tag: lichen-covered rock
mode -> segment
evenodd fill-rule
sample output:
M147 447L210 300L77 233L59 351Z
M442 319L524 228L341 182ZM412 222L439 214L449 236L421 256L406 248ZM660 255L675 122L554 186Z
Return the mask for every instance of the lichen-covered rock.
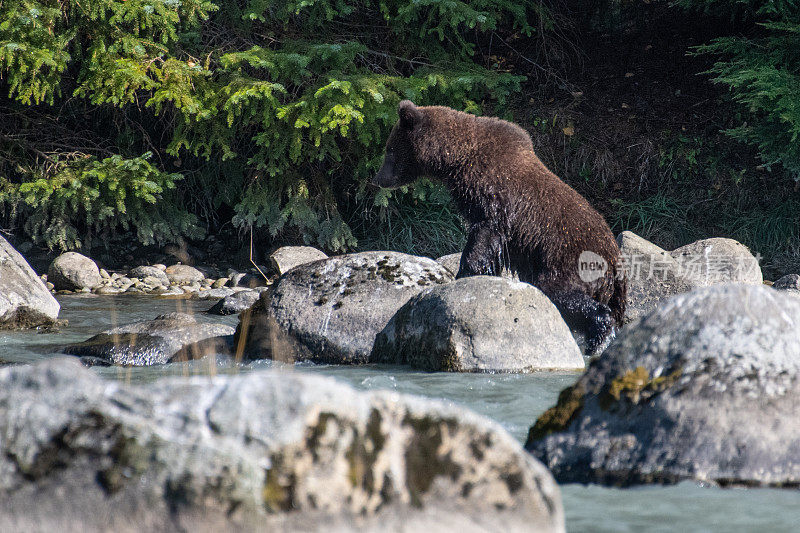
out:
M100 274L99 269L95 262L91 259L83 255L76 252L66 252L57 257L50 265L48 271L48 281L54 284L55 290L71 290L75 291L83 289L92 289L102 284L103 279Z
M221 299L208 310L209 314L228 315L237 314L246 310L254 305L261 295L261 291L253 290L243 290L225 297Z
M286 246L276 249L270 256L270 264L274 272L280 276L297 266L328 258L328 256L322 251L310 246Z
M461 408L388 392L362 393L331 379L270 371L245 375L162 380L133 386L105 381L76 364L60 359L34 365L0 369L0 494L0 531L325 531L453 531L526 531L559 532L565 529L559 489L548 472L497 424Z
M745 246L732 239L716 238L700 240L669 252L629 231L620 233L617 239L624 260L628 281L626 319L631 320L638 318L651 311L667 298L701 287L724 283L743 283L760 284L764 281L758 261Z
M229 351L234 328L228 325L203 323L197 321L194 316L183 313L169 313L157 317L153 320L134 323L116 327L94 336L83 342L64 347L64 353L81 357L86 364L110 364L132 366L146 366L200 358L212 354L225 353Z
M542 292L529 284L500 277L474 276L437 286L412 298L394 316L376 339L371 358L375 363L406 364L431 371L480 372L522 372L547 369L584 369L584 360L580 350L558 310Z
M11 329L26 328L52 325L57 319L61 307L44 284L21 254L15 250L7 240L0 236L0 329Z
M151 278L159 284L167 287L170 283L170 280L164 271L154 266L137 266L128 273L128 277L143 280Z
M205 277L202 272L191 266L183 264L177 264L167 267L165 273L171 283L177 285L189 285L195 283L199 283L205 279Z
M786 291L791 293L800 294L800 275L796 274L789 274L780 278L773 283L772 287L777 290Z
M275 286L270 296L266 294L241 320L237 335L245 334L245 353L251 357L270 357L285 360L309 359L318 362L351 364L367 362L377 334L384 328L395 312L412 297L428 287L453 281L453 277L446 269L432 259L391 252L363 252L334 257L296 267L284 275ZM274 345L280 339L280 350L276 350Z
M798 486L800 482L800 420L797 415L797 400L800 396L800 299L761 285L728 284L706 288L674 297L636 323L630 324L574 385L561 393L557 405L543 414L530 431L526 447L549 467L560 482L593 482L618 485L655 482L670 483L687 478L722 485L768 486Z

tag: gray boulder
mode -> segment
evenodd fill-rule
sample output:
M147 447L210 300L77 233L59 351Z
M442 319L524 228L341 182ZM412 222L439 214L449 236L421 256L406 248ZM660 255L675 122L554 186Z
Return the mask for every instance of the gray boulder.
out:
M66 252L57 257L50 265L48 271L48 281L54 284L55 290L71 290L92 289L102 284L103 279L100 274L99 269L95 262L89 258L76 252Z
M763 284L762 272L758 260L746 246L732 239L722 238L710 238L700 240L674 250L669 254L680 264L683 276L693 281L694 287L701 287L724 283L734 283Z
M758 261L745 246L731 239L715 238L701 240L669 252L629 231L620 233L617 239L625 264L628 281L626 320L632 320L640 317L656 308L666 298L698 288L723 283L742 283L761 284L763 280Z
M154 266L137 266L129 272L127 277L139 279L144 281L150 278L157 280L160 285L166 286L170 285L170 280L164 270L162 270Z
M213 299L223 299L230 296L234 295L237 291L232 288L228 287L222 287L218 288L203 289L198 291L193 295L194 299L208 300Z
M208 310L209 314L228 315L237 314L246 310L253 306L258 300L262 291L252 290L244 290L225 297L221 299Z
M453 274L453 276L457 275L460 267L460 263L461 253L453 253L455 254L450 254L437 258L436 261L443 266L449 271Z
M153 320L133 323L113 328L94 336L83 342L64 347L64 353L81 357L85 363L90 364L137 366L146 366L200 358L209 355L229 352L234 331L233 327L220 324L199 323L192 315L181 313L169 313L157 317Z
M526 447L549 467L560 482L592 482L617 485L641 483L673 483L686 478L719 485L767 486L798 486L800 482L800 420L797 416L797 399L800 395L800 299L763 286L731 284L704 288L672 298L639 321L626 327L600 358L594 360L575 385L561 392L557 405L543 414L530 431Z
M14 249L7 240L0 236L0 329L11 329L26 328L52 325L57 319L61 307L44 284L21 254Z
M167 267L165 273L171 283L177 285L188 285L201 282L206 277L199 270L191 266L180 263Z
M580 350L558 310L542 292L529 284L498 277L474 276L437 286L411 298L394 316L376 339L371 360L382 363L405 364L431 371L482 372L523 372L547 369L584 369L584 360Z
M285 246L279 248L272 253L269 258L272 270L280 276L297 266L328 258L325 253L315 248L308 246Z
M230 281L230 285L233 287L244 287L252 289L259 287L265 287L271 282L259 273L237 273Z
M800 293L800 275L796 274L789 274L780 278L773 283L772 287L777 290L785 291L796 294Z
M58 358L41 364L0 369L0 464L0 530L5 531L343 531L452 531L455 525L459 531L565 531L560 492L551 475L496 423L458 407L388 392L362 393L328 378L269 371L239 376L196 377L129 386L103 380L79 365Z
M299 266L286 273L274 287L271 298L265 296L252 308L252 312L242 316L237 335L246 334L245 351L250 357L268 357L290 360L306 359L318 362L355 364L367 362L377 334L384 328L396 311L412 297L428 287L453 281L452 275L443 267L431 259L392 252L363 252L339 256ZM276 352L274 344L280 342L280 350Z

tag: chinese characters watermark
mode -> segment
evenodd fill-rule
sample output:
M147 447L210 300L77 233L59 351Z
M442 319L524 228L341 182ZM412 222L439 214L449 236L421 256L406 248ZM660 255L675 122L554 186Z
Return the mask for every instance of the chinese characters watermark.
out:
M681 279L704 280L709 283L745 279L760 269L759 264L762 257L758 254L754 257L720 254L691 255L677 258L665 253L642 254L638 253L622 254L622 267L617 269L615 276L619 278L625 277L630 280L642 280L665 281L672 279ZM608 263L603 257L591 251L585 251L580 254L577 267L580 279L588 284L606 276L608 269Z

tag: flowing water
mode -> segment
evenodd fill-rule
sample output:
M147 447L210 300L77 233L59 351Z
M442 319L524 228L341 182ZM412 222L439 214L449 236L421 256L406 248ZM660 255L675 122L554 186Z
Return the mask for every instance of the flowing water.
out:
M800 490L723 489L686 482L674 486L652 486L624 489L607 488L598 486L567 485L561 486L568 530L572 532L709 532L800 532ZM553 405L560 391L577 379L579 373L545 372L533 374L459 374L419 372L400 367L378 366L355 367L299 364L289 367L295 371L325 375L348 383L359 389L386 389L440 399L462 405L498 421L517 439L524 441L528 428L541 412ZM157 299L142 297L85 295L59 297L62 307L61 318L69 319L69 325L57 333L13 332L0 334L0 360L21 363L31 362L56 355L59 346L83 340L112 326L153 318L159 314L175 311L192 312L199 321L236 324L236 316L224 317L210 316L203 313L213 302ZM258 361L237 365L222 361L202 360L147 368L94 367L95 371L106 377L131 382L149 381L164 376L251 372L272 367L277 363Z

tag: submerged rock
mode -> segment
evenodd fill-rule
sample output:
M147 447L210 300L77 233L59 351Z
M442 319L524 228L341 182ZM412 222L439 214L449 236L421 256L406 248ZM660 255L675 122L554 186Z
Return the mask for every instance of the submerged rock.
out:
M626 327L598 360L594 360L575 385L561 392L557 405L543 414L530 431L526 447L549 467L560 482L592 482L617 485L641 483L671 483L687 478L721 485L800 486L800 420L797 416L797 402L800 395L800 298L780 293L764 286L730 284L701 289L672 298L640 321Z
M463 372L521 372L546 369L584 369L584 361L579 348L557 309L543 293L529 284L498 277L474 276L437 286L414 297L401 308L377 337L372 354L373 362L410 365L421 369Z
M83 342L64 347L64 353L81 357L86 364L110 364L132 366L146 366L178 361L201 358L207 355L229 352L234 328L230 326L219 324L199 323L192 315L181 313L170 313L156 317L154 320L132 323L110 329Z
M254 290L242 290L221 299L207 311L211 314L226 315L237 314L250 308L258 301L262 291Z
M716 238L700 240L669 252L629 231L624 231L617 238L625 264L628 281L626 319L632 320L640 317L656 308L666 298L698 288L723 283L741 283L760 284L764 281L758 261L745 246L732 239Z
M331 379L272 371L212 378L169 379L133 386L105 381L80 366L58 358L38 365L0 369L0 434L7 436L0 441L0 530L163 531L453 531L564 531L564 520L559 490L551 475L495 422L448 404L386 392L362 393Z
M790 274L782 277L777 280L773 283L772 287L777 290L786 291L791 293L800 294L800 275L796 274Z
M245 354L251 357L268 357L285 360L303 359L329 363L367 363L376 336L386 325L395 312L412 297L428 287L451 282L453 277L446 269L431 259L392 252L363 252L335 257L295 267L281 278L274 287L271 297L264 296L247 316L243 315L236 335L246 334L244 344L237 339L237 345L245 346ZM275 342L280 342L280 350L275 349Z
M15 250L7 240L0 236L0 329L14 329L53 325L56 321L61 307L41 280L21 254Z
M270 256L270 264L274 272L280 276L297 266L328 258L326 254L320 250L309 246L286 246L276 249Z
M95 262L91 259L76 252L66 252L57 257L51 264L48 270L48 281L54 284L55 290L64 290L79 291L83 289L92 289L102 284L103 279L100 274L99 269Z

